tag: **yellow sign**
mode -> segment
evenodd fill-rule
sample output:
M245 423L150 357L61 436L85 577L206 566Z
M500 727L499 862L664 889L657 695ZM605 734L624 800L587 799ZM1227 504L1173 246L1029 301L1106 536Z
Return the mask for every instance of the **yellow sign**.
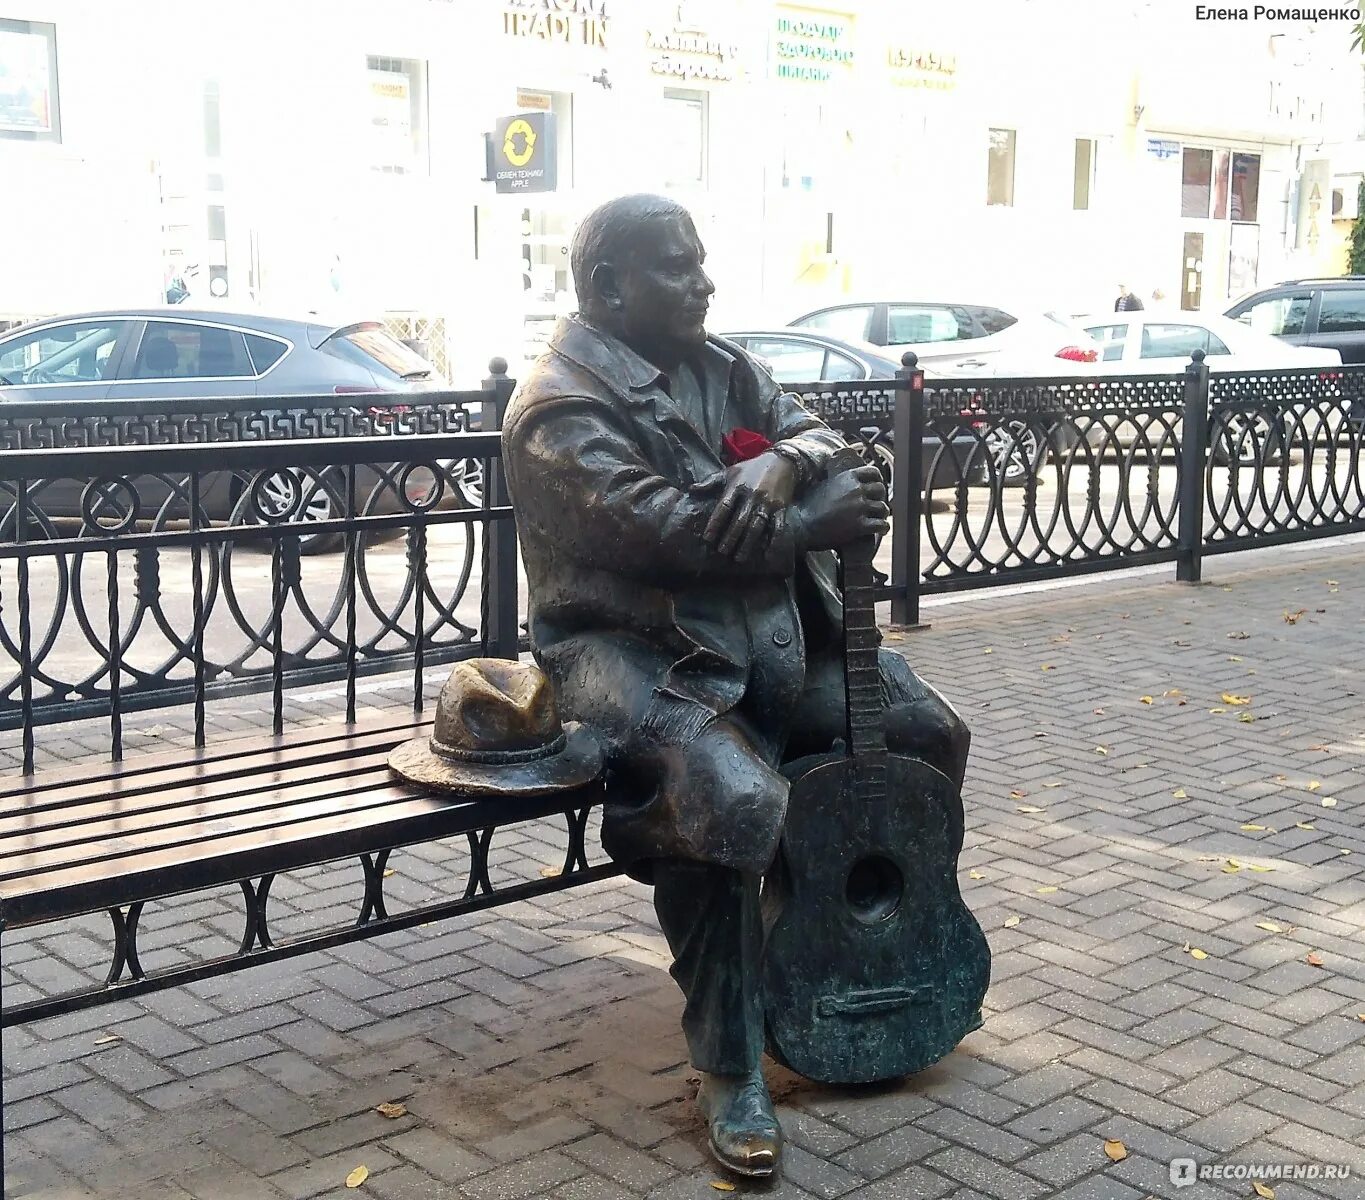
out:
M534 155L536 140L535 132L529 123L521 118L510 122L504 137L503 148L504 156L513 167L524 167L529 163ZM516 148L516 137L523 138L523 148L520 152Z

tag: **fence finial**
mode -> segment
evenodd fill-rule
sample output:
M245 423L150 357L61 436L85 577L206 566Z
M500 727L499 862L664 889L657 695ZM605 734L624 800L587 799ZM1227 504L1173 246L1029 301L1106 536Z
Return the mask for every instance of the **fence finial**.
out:
M916 353L912 351L907 351L902 355L901 362L903 367L910 371L914 371L917 367L918 361L918 357Z
M505 376L508 368L508 363L506 359L499 356L495 356L489 362L488 367L491 376Z

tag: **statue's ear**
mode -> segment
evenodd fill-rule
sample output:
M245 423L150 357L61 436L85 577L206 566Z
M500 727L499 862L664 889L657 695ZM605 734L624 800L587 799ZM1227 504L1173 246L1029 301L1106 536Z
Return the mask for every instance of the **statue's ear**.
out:
M608 262L599 262L591 271L590 278L595 296L610 310L619 311L624 305L624 300L621 294L616 266Z

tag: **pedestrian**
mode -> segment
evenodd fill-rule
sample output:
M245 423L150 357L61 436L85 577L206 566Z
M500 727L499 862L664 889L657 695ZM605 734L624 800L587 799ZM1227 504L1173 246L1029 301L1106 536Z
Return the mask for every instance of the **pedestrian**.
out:
M1126 283L1118 283L1119 294L1114 305L1114 311L1119 312L1144 310L1144 306L1142 301L1131 291Z
M783 832L789 786L779 768L784 761L829 750L846 735L840 600L828 551L887 528L886 493L875 470L860 468L826 477L823 464L845 443L739 347L707 334L703 325L714 286L701 265L705 254L688 211L663 196L625 196L586 216L573 241L571 264L581 312L563 319L511 403L504 426L504 457L528 582L529 634L535 659L554 684L560 712L601 733L612 773L602 827L603 846L633 877L653 883L656 912L675 961L670 971L686 997L682 1021L691 1063L703 1075L698 1100L716 1159L743 1176L770 1176L778 1170L783 1138L760 1067L764 1044L760 887ZM896 654L883 649L878 658L891 749L919 756L961 787L970 736L959 715Z

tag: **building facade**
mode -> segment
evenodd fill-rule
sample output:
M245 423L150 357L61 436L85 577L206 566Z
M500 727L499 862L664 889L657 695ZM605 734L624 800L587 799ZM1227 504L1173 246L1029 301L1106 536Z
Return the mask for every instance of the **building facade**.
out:
M388 0L238 0L233 4L129 0L116 11L79 0L0 0L0 172L18 185L0 189L0 220L25 234L0 245L0 317L151 300L182 289L197 301L348 317L385 314L441 341L455 380L475 379L494 350L517 362L542 345L556 317L575 308L568 249L577 222L596 202L628 189L661 190L695 211L718 286L713 324L782 323L810 308L854 294L1024 303L1073 313L1111 306L1118 282L1189 308L1217 308L1247 287L1332 268L1334 239L1320 206L1359 134L1360 67L1345 26L1202 21L1176 0L1125 0L1098 10L1082 0L967 0L931 7L880 0Z

